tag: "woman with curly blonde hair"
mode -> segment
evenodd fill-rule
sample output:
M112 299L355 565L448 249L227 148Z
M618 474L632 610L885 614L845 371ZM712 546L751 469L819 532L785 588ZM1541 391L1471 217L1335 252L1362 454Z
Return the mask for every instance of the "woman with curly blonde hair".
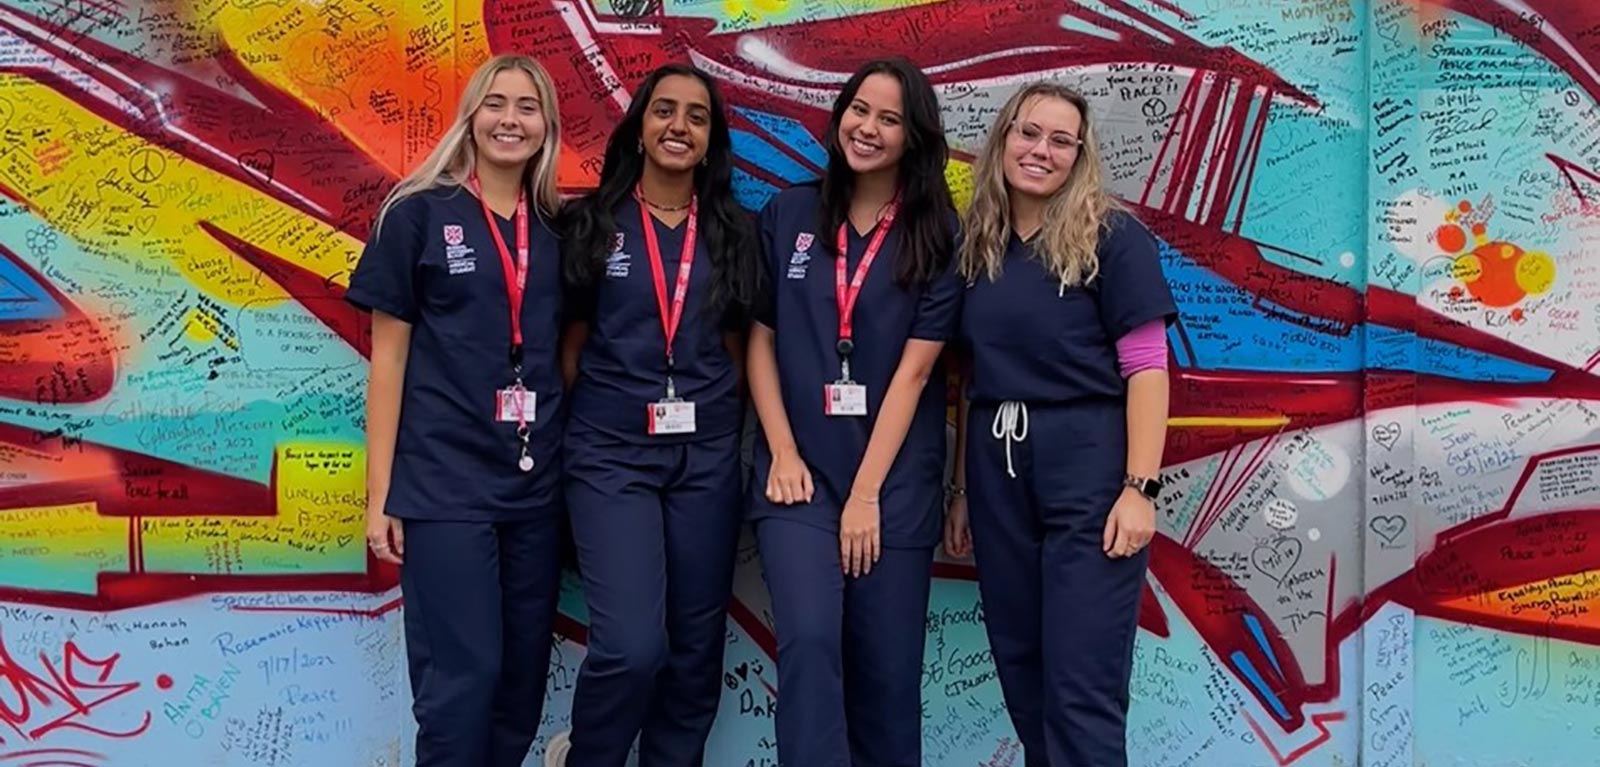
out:
M1088 104L1079 93L1053 83L1037 83L1020 89L1005 105L975 166L977 190L966 214L958 267L968 282L959 336L969 356L952 501L946 521L946 548L953 556L974 552L990 641L1005 699L1029 767L1126 766L1125 723L1132 650L1150 540L1168 407L1164 326L1176 313L1151 234L1105 191ZM966 496L971 491L970 533Z

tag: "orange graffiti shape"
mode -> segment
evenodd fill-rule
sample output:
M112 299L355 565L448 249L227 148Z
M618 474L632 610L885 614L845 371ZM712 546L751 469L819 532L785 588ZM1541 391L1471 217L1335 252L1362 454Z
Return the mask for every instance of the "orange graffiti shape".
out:
M1450 275L1465 286L1467 292L1482 305L1495 308L1511 307L1530 295L1542 294L1551 288L1555 277L1555 263L1547 253L1526 250L1513 243L1489 239L1487 221L1494 211L1492 203L1474 209L1468 201L1462 201L1456 210L1446 214L1446 223L1436 228L1434 240L1440 248L1450 254L1461 253L1453 258L1450 267ZM1469 252L1460 253L1469 244L1459 224L1469 224L1473 247Z

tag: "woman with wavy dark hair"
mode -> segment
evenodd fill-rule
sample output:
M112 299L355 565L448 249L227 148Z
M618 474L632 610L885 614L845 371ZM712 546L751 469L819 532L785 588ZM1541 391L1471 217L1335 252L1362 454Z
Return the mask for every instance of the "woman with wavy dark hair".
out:
M751 289L755 242L748 216L732 196L732 145L722 100L711 77L687 65L670 65L654 71L635 91L630 108L609 139L598 190L570 206L564 222L563 265L576 318L563 342L564 367L571 386L571 412L565 443L566 497L589 614L588 652L576 684L570 740L557 736L548 763L585 767L622 767L637 736L641 767L699 765L719 701L726 616L741 514L738 442L743 408L738 364Z
M765 439L756 439L752 511L777 632L779 692L776 721L779 762L784 765L910 767L921 764L921 665L933 550L940 538L945 440L943 387L926 385L943 377L938 363L945 341L956 329L961 288L951 269L954 213L944 174L947 151L937 100L925 75L901 58L869 62L848 80L834 105L827 135L828 167L820 185L801 186L779 194L760 215L764 275L750 339L749 370L752 395Z

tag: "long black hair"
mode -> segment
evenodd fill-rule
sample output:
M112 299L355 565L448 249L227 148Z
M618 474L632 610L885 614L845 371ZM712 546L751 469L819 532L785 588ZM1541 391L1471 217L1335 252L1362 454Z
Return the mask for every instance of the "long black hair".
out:
M699 206L697 224L711 262L713 281L709 309L722 313L747 311L753 291L756 241L750 216L738 203L731 190L733 153L725 104L714 80L705 72L688 64L672 63L654 70L635 90L629 108L608 139L598 189L567 206L563 214L563 274L569 285L583 290L593 287L602 272L616 229L613 212L633 191L643 174L646 158L640 150L643 118L657 84L668 76L696 77L706 88L710 102L711 122L705 162L694 169L694 184Z
M838 136L843 115L855 99L864 81L873 74L885 74L897 79L901 87L906 148L899 162L900 207L896 220L904 225L895 276L902 285L928 281L944 270L952 255L954 206L944 173L949 154L937 98L924 72L902 56L868 61L847 81L834 104L825 140L828 158L827 168L821 183L820 237L827 252L837 257L834 235L847 220L856 177L849 165Z

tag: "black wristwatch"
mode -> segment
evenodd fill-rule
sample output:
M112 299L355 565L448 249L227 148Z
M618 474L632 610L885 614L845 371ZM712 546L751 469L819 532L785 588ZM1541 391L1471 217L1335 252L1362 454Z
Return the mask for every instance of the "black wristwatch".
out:
M1135 489L1151 501L1156 500L1163 486L1162 482L1156 479L1140 477L1127 473L1124 480L1124 485Z

